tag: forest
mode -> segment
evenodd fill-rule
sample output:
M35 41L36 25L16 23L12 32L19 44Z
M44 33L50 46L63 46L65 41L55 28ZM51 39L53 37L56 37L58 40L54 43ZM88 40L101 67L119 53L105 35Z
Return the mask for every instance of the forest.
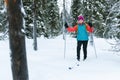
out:
M120 25L120 4L119 0L96 0L98 1L92 0L72 0L70 5L67 2L67 0L65 4L67 4L66 5L65 9L68 10L67 6L71 6L70 9L70 11L67 11L70 16L71 20L72 21L68 23L73 25L72 26L76 23L76 20L78 15L82 15L85 17L85 21L88 22L92 22L95 28L95 30L94 34L98 37L111 38L115 38L119 39L120 37L120 29L119 31ZM22 0L26 15L25 13L25 17L24 15L25 20L25 24L24 28L26 33L26 36L29 38L33 38L33 34L32 36L33 30L33 26L34 22L33 21L34 13L32 12L36 11L36 15L37 37L40 37L41 35L47 38L53 38L61 34L62 34L62 20L61 15L60 8L58 5L58 0L50 0L52 1L46 0L37 0L35 4L36 7L34 7L34 5L33 0ZM0 4L0 31L1 33L5 33L8 29L7 14L5 10L5 6L3 1L1 1Z

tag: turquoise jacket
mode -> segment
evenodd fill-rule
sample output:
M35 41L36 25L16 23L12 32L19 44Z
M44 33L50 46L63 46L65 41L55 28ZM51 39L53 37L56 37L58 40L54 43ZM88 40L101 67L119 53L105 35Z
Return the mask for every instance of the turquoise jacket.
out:
M73 27L69 27L66 29L70 32L72 32L76 31L77 33L77 40L80 41L87 41L89 39L88 36L88 31L90 33L94 32L93 31L92 27L91 29L89 25L85 24L78 24Z
M88 32L87 32L85 24L79 25L81 24L78 24L77 35L77 40L80 41L87 41L88 39Z

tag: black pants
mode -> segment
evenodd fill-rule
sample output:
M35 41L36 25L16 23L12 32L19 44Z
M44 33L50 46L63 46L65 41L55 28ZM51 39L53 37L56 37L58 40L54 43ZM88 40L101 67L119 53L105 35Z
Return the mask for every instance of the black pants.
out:
M84 60L87 58L87 47L88 41L77 41L77 60L80 60L80 53L81 47L83 44L83 48Z

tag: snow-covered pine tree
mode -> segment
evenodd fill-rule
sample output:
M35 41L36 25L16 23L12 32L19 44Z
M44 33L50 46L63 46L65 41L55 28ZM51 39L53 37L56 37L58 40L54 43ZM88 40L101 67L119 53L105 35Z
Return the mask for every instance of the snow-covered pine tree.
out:
M82 11L82 7L83 7L81 3L81 0L72 0L71 3L72 1L71 5L71 9L70 13L73 19L71 20L73 20L72 23L73 21L72 25L75 25L77 20L78 15L82 14L83 16Z
M0 40L6 38L8 30L8 25L6 13L6 9L3 1L1 0L0 3L0 33L2 33L0 36Z
M119 25L120 19L120 9L119 11L120 7L120 1L116 1L112 0L112 1L107 2L112 5L109 5L108 13L106 18L105 23L106 24L104 28L105 29L104 32L104 37L107 38L116 38L120 39L119 35L120 33L119 34L119 29L120 23Z
M63 28L59 26L59 9L57 4L57 0L50 0L52 1L48 0L39 0L41 1L37 1L36 6L37 13L36 11L36 16L39 16L36 18L37 26L37 35L38 37L42 35L45 37L49 38L52 37L57 36L61 30L59 29ZM33 16L32 18L33 12L32 13L33 6L34 5L30 6L32 3L32 1L30 0L24 0L24 3L25 7L24 5L27 14L28 14L26 17L26 24L27 22L26 27L27 36L33 38L32 34L33 20L32 22Z
M113 45L113 50L118 51L120 51L120 1L116 1L118 2L114 2L114 3L113 5L113 1L111 5L112 5L109 10L109 13L106 19L105 23L106 25L104 29L105 29L104 32L105 39L106 38L114 39L116 41L113 43L108 41L109 43Z
M26 24L25 28L26 26L25 32L26 30L26 36L29 38L33 38L33 29L34 23L33 18L34 12L33 14L34 7L33 0L23 0L23 2L26 14L27 14L25 17ZM36 17L37 15L36 20L36 29L37 33L36 36L38 37L42 35L44 35L43 24L44 26L43 21L43 17L42 12L43 14L43 9L42 9L44 4L42 3L45 1L41 0L39 1L37 0L36 1L36 9L35 7L36 11Z
M25 17L25 28L26 36L29 38L33 38L33 0L23 0L23 4L25 9L25 11L27 15ZM37 4L36 3L36 5L37 5Z
M105 19L107 14L107 7L106 9L107 4L106 0L96 0L98 1L94 1L92 5L93 5L92 10L93 10L92 13L93 13L92 20L93 24L95 28L95 32L94 32L96 36L102 37L104 36L100 34L103 34L104 29L103 28L105 23Z
M93 4L90 4L88 4L93 6L92 11L92 15L93 13L92 17L92 21L95 28L95 35L101 37L105 37L105 35L108 36L106 35L108 34L102 35L100 35L104 33L106 26L106 22L107 16L108 16L110 11L112 11L110 9L115 3L119 1L120 0L99 0L95 1L93 0L92 3ZM90 3L92 2L91 1L92 0L88 0L86 1L90 1ZM89 11L88 13L90 13Z
M60 24L59 20L60 22L59 15L59 9L57 4L57 0L44 0L46 1L44 5L45 5L44 11L43 15L44 17L43 21L44 20L45 27L45 31L47 35L46 37L50 38L58 35L61 30L62 26L60 26L59 22Z

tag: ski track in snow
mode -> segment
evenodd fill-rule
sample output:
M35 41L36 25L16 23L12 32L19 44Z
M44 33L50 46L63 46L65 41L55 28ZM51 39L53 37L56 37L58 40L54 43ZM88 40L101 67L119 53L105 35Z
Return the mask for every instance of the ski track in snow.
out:
M50 39L38 38L38 51L34 51L33 48L33 40L29 39L26 39L27 56L29 75L29 80L120 80L119 73L120 75L120 57L112 53L114 52L108 51L111 48L109 44L104 41L106 40L99 38L95 38L95 43L97 54L98 57L96 59L95 55L94 50L92 46L88 44L88 57L86 61L82 61L82 56L83 58L82 51L81 52L81 57L80 66L76 67L75 67L71 70L68 69L68 67L74 65L76 62L76 40L75 38L71 38L68 36L67 35L66 44L66 51L65 60L64 57L64 41L62 38L62 36L60 36L54 39ZM0 80L12 80L10 56L9 44L8 40L4 40L6 41L0 41L0 48L1 52L0 59L1 64L0 71ZM7 74L7 78L6 76Z

